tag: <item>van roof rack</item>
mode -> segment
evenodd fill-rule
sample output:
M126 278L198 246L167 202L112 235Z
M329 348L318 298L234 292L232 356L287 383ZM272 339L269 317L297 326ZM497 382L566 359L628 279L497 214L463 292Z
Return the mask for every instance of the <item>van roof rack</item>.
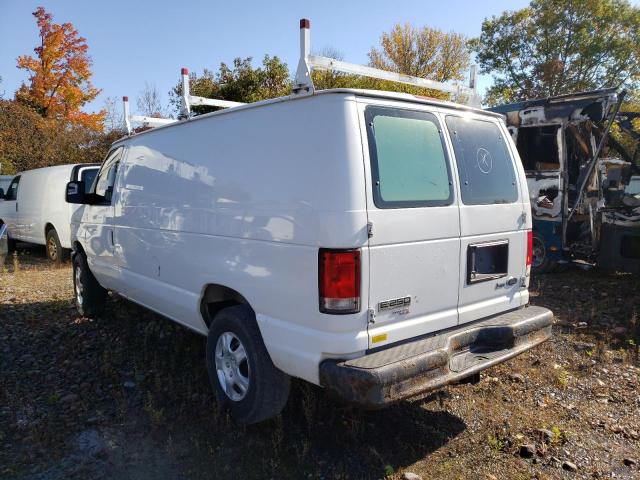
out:
M292 95L308 95L313 94L315 90L311 75L312 70L324 70L368 77L421 87L453 94L455 101L464 102L470 106L478 107L482 104L477 93L477 66L472 64L470 70L469 85L453 84L435 81L427 79L350 63L326 57L311 54L310 19L300 19L300 57L294 82Z
M445 83L399 73L346 62L331 58L311 54L310 25L310 19L300 19L300 55L291 96L301 96L312 95L315 91L311 74L312 70L321 70L338 72L396 82L452 94L455 101L476 107L481 105L480 97L477 93L477 66L473 63L470 68L469 86L458 83ZM245 103L196 96L190 94L189 75L188 69L183 67L181 71L182 84L181 115L187 119L191 117L192 106L199 106L203 105L224 108L232 108L245 105ZM128 97L123 97L125 125L129 136L132 132L132 123L140 123L147 127L152 128L178 122L179 120L173 119L134 115L130 114Z

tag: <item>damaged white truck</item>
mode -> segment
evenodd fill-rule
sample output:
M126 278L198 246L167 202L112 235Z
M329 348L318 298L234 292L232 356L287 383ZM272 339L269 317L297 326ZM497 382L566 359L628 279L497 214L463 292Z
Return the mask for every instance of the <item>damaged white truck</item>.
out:
M533 270L541 273L554 271L562 264L577 260L609 269L640 274L640 197L627 187L633 175L638 175L639 147L630 153L610 132L612 125L637 141L640 136L632 127L632 120L640 117L640 113L621 112L620 108L625 92L618 94L614 88L533 100L493 107L489 110L506 115L507 126L516 145L526 173L533 216Z

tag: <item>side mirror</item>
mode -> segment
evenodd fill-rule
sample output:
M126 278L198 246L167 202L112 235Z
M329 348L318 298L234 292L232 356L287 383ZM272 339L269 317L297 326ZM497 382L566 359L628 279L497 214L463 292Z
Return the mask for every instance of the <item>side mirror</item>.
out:
M66 202L74 204L88 204L88 197L85 193L85 186L83 181L72 181L67 183L66 190Z

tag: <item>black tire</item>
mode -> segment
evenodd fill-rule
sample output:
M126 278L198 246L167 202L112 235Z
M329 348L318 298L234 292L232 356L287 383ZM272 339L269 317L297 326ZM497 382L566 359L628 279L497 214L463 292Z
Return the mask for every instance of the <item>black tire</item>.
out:
M223 409L229 410L234 420L243 425L254 424L277 416L286 405L290 388L290 377L275 367L270 358L257 325L254 313L248 306L239 305L226 308L217 313L210 327L207 341L206 358L209 377L219 403ZM237 370L249 380L243 398L233 399L225 391L218 376L218 369L216 363L216 348L221 337L228 338L227 333L235 337L246 354L246 366L244 361L237 364ZM220 373L225 379L224 359L229 358L235 363L234 358L218 355L218 361L223 363ZM241 395L240 390L234 390L232 394Z
M58 264L66 260L67 256L67 252L62 248L57 232L54 228L50 228L46 234L46 243L45 245L47 258L52 261Z
M102 287L90 271L85 254L80 251L73 256L73 279L75 302L79 313L86 317L93 317L99 315L104 309L107 297L107 290Z
M532 273L537 274L552 273L557 271L558 267L557 261L550 258L547 254L547 249L543 237L536 232L533 232L533 250Z

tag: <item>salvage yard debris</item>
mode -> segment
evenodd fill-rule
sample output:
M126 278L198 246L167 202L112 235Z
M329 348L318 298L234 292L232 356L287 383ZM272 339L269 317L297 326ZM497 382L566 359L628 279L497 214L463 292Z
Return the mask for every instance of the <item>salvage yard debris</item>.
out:
M516 145L526 172L534 222L534 269L538 271L552 271L560 264L572 260L581 260L597 264L605 268L640 273L640 196L625 192L632 176L639 172L637 162L640 157L640 145L631 153L609 133L610 128L614 123L623 132L636 139L640 137L633 129L632 122L640 113L620 112L619 108L625 94L614 89L603 89L595 91L565 95L498 106L489 110L505 114L508 127Z

